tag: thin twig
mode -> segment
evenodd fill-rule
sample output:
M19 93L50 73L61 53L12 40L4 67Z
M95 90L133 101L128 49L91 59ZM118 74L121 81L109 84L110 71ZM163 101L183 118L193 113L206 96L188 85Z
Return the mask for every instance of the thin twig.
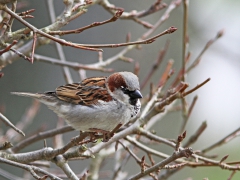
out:
M188 0L183 0L183 9L184 13L183 18L183 37L182 44L183 42L182 47L182 67L184 73L185 71L185 60L187 52L188 38L188 10L189 4ZM185 76L183 75L181 80L184 82L185 80Z
M164 48L160 50L159 55L157 59L152 66L152 68L151 68L149 73L147 74L145 78L141 84L141 86L140 86L142 90L146 85L148 81L149 83L149 80L156 71L160 65L163 60L166 53L169 47L170 42L168 41L166 41Z
M236 173L236 169L234 172L233 170L227 180L232 180L233 177Z
M33 42L32 46L31 59L31 63L33 63L34 59L34 54L36 46L37 37L37 33L34 32L33 35Z
M8 23L8 25L6 31L6 32L10 32L13 30L11 29L13 24L14 18L12 15ZM17 8L17 0L14 0L12 3L12 11L15 12Z
M55 12L54 6L53 4L53 0L48 0L47 2L48 6L47 6L49 11L50 17L52 23L54 22L56 17ZM66 82L70 84L71 83L73 83L73 81L69 68L65 66L64 68L63 66L63 71L64 77ZM55 44L57 48L58 54L60 58L60 62L64 63L66 62L66 58L62 47L59 43L55 43ZM56 37L59 38L59 36Z
M185 118L182 125L181 131L184 131L186 127L188 121L194 107L198 98L198 96L195 96L193 99L193 100L188 110L187 111L186 117L185 115L184 118Z
M40 102L36 100L33 100L32 104L28 107L22 116L20 121L18 121L17 125L16 123L16 127L19 129L26 130L29 125L30 124L31 124L38 111L40 106ZM19 137L15 135L17 134L11 129L9 129L6 133L6 134L7 139L11 139L12 142L12 140L16 141L20 138Z
M195 87L188 91L183 93L183 97L184 97L190 94L198 89L204 85L212 79L209 78L207 79L206 80Z
M162 76L158 84L158 87L163 87L166 83L168 79L169 79L172 74L172 67L174 63L174 62L171 58L168 62L168 63Z
M219 30L221 31L218 31L217 35L212 39L207 42L203 49L197 57L190 66L186 69L186 73L188 73L190 71L199 64L200 61L202 56L206 51L206 49L207 51L209 47L221 37L223 36L224 32L224 30Z
M83 46L89 48L112 48L124 46L135 45L144 44L148 44L152 43L158 38L164 35L173 33L178 29L175 27L169 27L169 28L162 32L154 36L147 39L142 39L137 41L121 43L117 44L80 44L78 45Z
M31 62L31 58L25 55L19 51L13 48L9 49L20 57L30 62Z
M138 19L141 18L156 12L166 7L167 6L166 4L161 2L162 1L157 0L154 4L149 7L149 9L140 11L139 12L135 11L129 12L123 12L122 17L121 15L120 19L129 19L134 21L142 25L146 28L152 28L153 26L149 23L145 21ZM110 4L108 0L104 0L99 2L99 4L103 6L106 10L112 14L114 14L116 10L122 9L116 7L112 4Z
M13 44L11 44L4 49L0 51L0 56L4 53L9 51L9 50L19 41L15 40L11 43Z
M193 134L185 144L183 147L188 147L192 144L196 142L199 137L203 132L206 128L207 127L207 123L208 122L204 121L194 134Z
M217 147L230 141L236 137L240 135L240 128L237 129L228 135L224 137L224 138L210 146L206 148L201 151L203 153L205 153Z
M186 64L186 58L188 42L189 41L188 38L188 4L189 4L188 0L183 0L183 9L184 13L183 18L183 29L182 52L182 68L181 66L182 72L185 72ZM182 109L183 125L181 130L180 132L184 131L185 125L187 124L188 116L187 104L185 99L184 97L181 99ZM183 73L181 77L181 81L185 82L185 74Z
M88 29L91 28L106 24L111 22L115 22L120 17L123 12L123 9L118 9L118 10L114 15L113 17L107 20L100 22L95 22L91 24L81 28L73 30L61 31L51 31L47 34L54 35L58 35L60 36L68 34L74 34L83 32L83 31Z
M75 43L69 42L65 40L58 38L57 38L46 33L33 26L33 25L29 23L23 19L14 12L12 11L6 6L1 5L0 8L2 10L6 12L12 16L27 27L36 33L42 35L40 36L46 37L62 45L66 46L70 46L76 48L85 49L83 50L98 51L103 51L100 49L93 48L89 47L86 47L86 46Z
M138 165L139 164L140 165L142 161L134 152L133 154L133 151L122 143L121 141L118 141L129 154L134 158Z
M160 18L154 25L154 26L145 33L142 35L142 39L145 39L151 35L149 34L151 34L164 22L170 17L170 13L177 7L181 4L181 0L173 0L168 7L164 13Z
M12 151L16 153L17 152L24 148L25 147L37 141L51 137L55 136L55 135L64 133L75 130L70 126L66 126L56 129L50 130L43 132L41 132L26 139L25 139L17 144L12 148Z
M158 169L164 168L163 167L171 162L172 162L177 159L182 157L186 157L188 158L193 152L191 148L187 148L187 149L182 150L179 152L174 152L173 155L160 162L156 164L150 168L146 170L142 173L139 173L130 178L130 180L136 180L147 175L152 172Z
M51 178L54 179L59 180L63 180L59 178L51 173L49 173L49 172L39 168L32 165L29 165L16 162L5 159L1 157L0 158L0 162L4 163L17 167L24 169L30 172L34 178L38 179L42 178L35 173L38 172L42 174L46 175Z
M94 65L96 64L81 64L76 62L62 61L61 60L49 57L36 54L34 55L35 59L36 60L42 62L48 63L56 65L63 66L71 68L75 70L85 69L86 70L92 70L106 72L113 72L113 69L109 68L104 68L100 66L98 67Z
M0 115L0 120L6 124L6 125L10 127L23 136L25 136L24 132L19 129L10 122L10 120L8 120L1 112Z

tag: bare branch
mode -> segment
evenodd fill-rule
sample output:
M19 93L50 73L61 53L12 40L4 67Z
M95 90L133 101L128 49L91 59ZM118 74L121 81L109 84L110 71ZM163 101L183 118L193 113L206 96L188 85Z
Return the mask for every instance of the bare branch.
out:
M186 95L190 94L198 89L204 85L212 79L209 78L207 79L203 82L192 89L188 91L183 93L183 97L188 96Z
M159 55L157 59L154 63L150 71L147 75L144 80L141 84L141 89L142 89L146 86L147 82L149 82L150 79L154 73L158 68L163 60L164 57L169 47L169 42L168 40L165 44L164 48L160 50Z
M183 150L182 150L179 152L174 152L173 155L160 162L148 169L141 173L137 174L129 179L132 180L136 180L147 175L152 172L158 169L160 169L164 167L164 166L177 159L182 157L186 157L188 158L193 152L191 148L187 148Z
M206 51L206 49L207 51L209 47L221 37L224 35L224 30L220 30L214 38L208 41L203 49L197 57L189 67L187 68L186 73L188 72L198 65L202 57L202 56Z
M227 143L236 137L240 135L240 128L237 129L225 137L219 141L208 147L202 150L202 153L205 153L223 144Z
M124 46L134 45L145 44L149 44L154 42L157 38L167 34L175 33L174 32L178 29L174 27L169 27L169 28L162 32L150 38L146 39L144 39L136 41L123 43L115 44L93 44L95 45L91 44L80 44L78 45L83 46L89 48L114 48Z
M15 40L11 43L13 44L11 44L4 49L0 51L0 56L4 53L9 51L18 41Z
M118 9L118 10L114 15L113 17L105 21L99 22L95 22L89 25L78 29L65 31L50 31L49 34L52 35L58 35L60 36L68 34L74 34L83 32L83 31L88 29L91 28L102 25L112 22L114 22L120 17L123 12L123 9Z
M19 129L12 124L1 112L0 115L0 120L6 124L6 125L10 127L23 136L25 136L24 132Z
M193 135L192 135L183 147L188 147L192 144L196 142L199 137L203 132L206 128L207 127L207 123L205 120Z
M47 138L52 137L58 134L67 133L65 132L73 131L73 128L69 126L65 126L57 129L50 130L43 132L39 133L28 138L22 141L15 145L12 149L12 151L16 153L17 152L24 148L25 147L37 141Z
M54 175L50 173L49 172L34 166L30 165L23 164L16 162L5 159L0 157L0 162L4 163L17 167L24 169L30 172L34 178L39 179L40 179L40 176L37 175L36 172L46 175L52 179L61 180L63 180Z

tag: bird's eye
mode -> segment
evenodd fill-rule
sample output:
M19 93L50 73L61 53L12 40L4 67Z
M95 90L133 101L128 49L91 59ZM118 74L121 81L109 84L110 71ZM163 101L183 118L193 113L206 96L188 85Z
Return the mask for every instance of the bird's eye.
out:
M122 90L124 94L130 94L132 92L130 91L125 87L121 86L121 90Z
M121 90L125 92L126 90L127 92L127 88L123 86L119 87L121 88Z

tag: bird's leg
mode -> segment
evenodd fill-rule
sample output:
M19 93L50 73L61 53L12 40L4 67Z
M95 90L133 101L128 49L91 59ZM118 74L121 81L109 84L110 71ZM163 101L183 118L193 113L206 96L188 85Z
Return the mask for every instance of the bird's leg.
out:
M88 132L83 132L81 130L79 136L77 136L71 139L72 143L74 143L76 145L83 144L84 143L84 139L89 135Z
M108 133L109 135L110 131L108 131L96 128L89 128L89 130L95 133L101 133L103 137L103 142L107 142L110 138L108 140Z
M89 132L90 142L96 143L98 141L96 140L100 138L99 137L98 132Z
M122 125L121 123L117 125L112 131L108 132L110 134L107 136L111 137L109 139L114 136L114 132L115 133L119 130Z
M114 133L118 131L122 125L121 123L119 124L111 131L109 131L103 134L103 140L101 141L105 142L108 142L114 135Z
M119 124L111 131L101 130L103 129L92 128L88 129L94 132L102 133L103 137L103 140L101 141L106 142L108 142L110 138L111 139L113 137L115 132L117 132L117 130L123 125L121 123Z

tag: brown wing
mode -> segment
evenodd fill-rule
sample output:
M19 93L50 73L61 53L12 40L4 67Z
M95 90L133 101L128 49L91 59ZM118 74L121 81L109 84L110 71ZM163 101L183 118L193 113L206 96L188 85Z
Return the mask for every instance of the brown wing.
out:
M111 100L112 100L112 98L109 94L106 88L105 83L106 77L95 77L91 78L88 78L84 80L80 83L66 84L68 85L58 87L56 90L56 94L59 99L70 103L83 105L90 106L98 103L98 100L106 101L107 102Z

